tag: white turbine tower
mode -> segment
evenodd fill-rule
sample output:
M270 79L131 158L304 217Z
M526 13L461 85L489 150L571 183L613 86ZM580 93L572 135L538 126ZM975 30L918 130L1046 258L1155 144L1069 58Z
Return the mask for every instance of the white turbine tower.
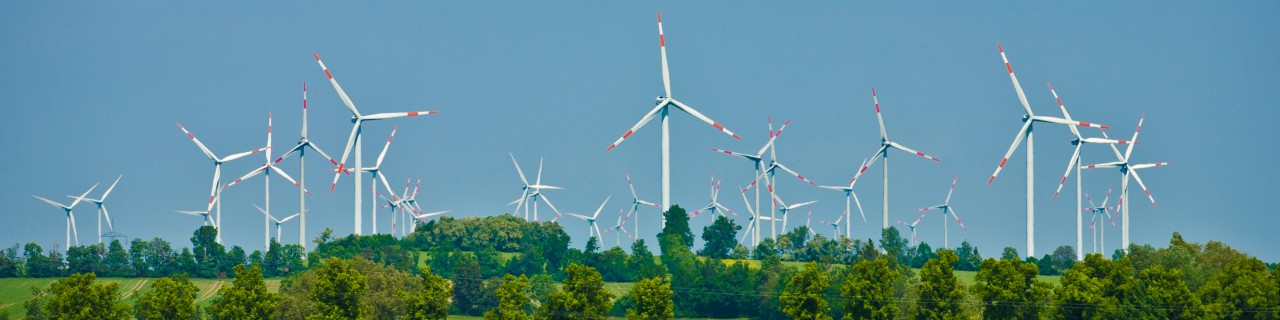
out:
M628 172L624 170L624 175L627 179L627 183L633 197L632 205L630 210L626 215L627 219L630 219L633 214L636 215L633 229L638 236L639 232L639 224L638 220L639 214L639 209L641 205L652 206L659 209L659 215L661 216L662 209L660 205L655 203L643 200L638 197ZM630 237L630 232L627 233Z
M735 216L738 216L732 210L723 205L718 202L718 194L720 190L720 182L714 175L711 177L710 190L711 198L710 203L700 209L696 210L692 213L692 217L696 217L701 214L702 211L709 211L713 217L717 213L724 217L726 212Z
M896 149L928 159L938 162L942 161L941 160L910 148L893 141L888 138L875 89L872 89L873 100L880 129L881 145L866 163L862 166L851 180L849 184L849 188L853 187L859 177L872 165L881 158L884 158L883 169L883 179L882 228L888 228L888 205L889 191L888 184L889 178L888 159L889 149Z
M953 181L943 204L919 209L915 210L918 212L926 212L932 209L941 209L942 213L944 229L944 239L943 248L949 248L949 242L948 238L949 236L947 228L947 215L954 217L958 225L960 225L967 233L967 227L965 227L961 220L950 205L949 201L955 188L955 184L958 180L957 176Z
M301 136L296 145L273 162L278 163L296 152L299 159L299 198L299 211L301 214L299 217L299 243L305 252L307 246L306 235L306 214L309 210L306 209L306 201L307 191L305 188L305 158L306 148L310 148L318 153L326 159L336 167L340 164L323 151L312 141L308 137L308 127L306 85L304 81L303 86L302 117Z
M362 127L364 122L422 115L438 114L436 110L367 114L361 114L353 102L341 87L315 52L312 53L316 60L324 71L339 97L352 114L353 126L340 161L338 172L336 172L330 192L335 188L339 176L344 172L346 159L354 148L354 164L354 168L363 168L361 136ZM362 235L362 188L361 170L354 170L353 175L354 189L354 234Z
M1052 117L1035 115L1000 44L998 43L998 48L1020 102L1026 113L1022 118L1024 124L1015 137L1011 146L988 181L988 186L992 183L1007 161L1024 139L1026 139L1027 171L1026 179L1027 223L1027 255L1035 257L1034 238L1034 149L1033 130L1035 122L1041 122L1061 124L1069 126L1084 126L1105 129L1110 127L1099 124Z
M575 213L567 213L570 215L586 221L588 224L589 237L596 237L598 240L603 241L601 238L602 234L598 228L597 219L603 208L607 203L611 197L611 195L605 199L591 217Z
M275 238L277 242L281 242L281 226L286 222L298 216L302 213L296 213L282 219L278 219L270 214L264 209L254 204L255 207L269 219L274 222L276 229L276 236Z
M114 229L111 218L105 206L105 201L108 196L122 177L122 175L117 178L99 199L88 198L84 198L83 201L87 201L96 204L98 212L98 235L99 243L102 243L102 231L101 227L104 215L105 215L108 226L113 232ZM67 197L75 200L77 197L69 195Z
M217 229L216 242L221 243L222 239L221 215L220 212L221 207L220 203L221 185L221 166L225 163L255 153L263 151L270 147L265 147L221 157L217 156L211 151L180 123L177 123L178 127L190 138L209 159L213 161L214 168L213 177L208 206L204 212L215 212L214 224Z
M1090 227L1091 235L1093 242L1093 253L1105 252L1105 228L1097 228L1100 230L1094 230L1094 220L1101 215L1105 215L1108 220L1114 228L1115 224L1111 211L1113 211L1113 207L1107 207L1112 190L1109 188L1101 206L1096 206L1086 192L1085 196L1092 207L1083 209L1091 212Z
M1128 252L1129 243L1130 213L1129 208L1128 185L1130 176L1137 182L1152 203L1154 207L1158 207L1157 203L1141 179L1137 170L1168 165L1172 162L1164 162L1141 164L1132 164L1131 157L1134 145L1138 144L1138 134L1141 128L1145 114L1143 114L1130 141L1132 142L1123 154L1114 145L1110 145L1119 160L1114 162L1105 163L1086 166L1084 168L1088 169L1099 168L1119 168L1122 176L1122 184L1121 197L1119 201L1121 209L1120 214L1122 218L1122 249ZM1105 132L1103 132L1104 138L1107 138Z
M398 196L392 190L384 175L380 173L382 163L398 129L398 124L393 129L379 155L376 159L374 166L370 167L361 167L359 171L363 172L367 172L371 174L370 189L376 193L377 182L381 181L384 187L392 196L394 200L399 201ZM370 202L371 206L372 234L377 234L377 194L371 194ZM346 168L342 171L335 175L335 179L340 176L340 173L345 173L349 174L353 172L355 168Z
M844 220L846 224L845 229L845 237L852 239L851 232L851 227L848 225L851 220L851 208L850 199L852 199L856 205L865 224L866 222L865 214L863 210L856 194L853 190L853 185L852 181L848 186L818 186L821 188L840 191L844 193L846 198L846 206L845 210L842 214L840 219L837 219L837 224L842 220ZM867 159L864 159L860 166L860 168L866 165Z
M98 186L96 182L92 187L87 190L80 196L75 198L75 200L69 205L65 205L39 196L33 195L33 197L56 207L63 209L67 219L66 222L66 227L67 231L66 242L67 246L70 247L73 233L75 236L75 242L78 246L78 231L76 230L75 219L73 213L73 208L82 201L83 201L90 192Z
M1075 149L1053 198L1055 201L1073 170L1076 171L1076 187L1077 203L1076 218L1077 226L1076 230L1077 240L1076 245L1077 261L1083 261L1084 257L1082 234L1082 223L1083 203L1081 200L1082 190L1082 177L1080 174L1081 159L1080 154L1081 147L1085 144L1128 144L1129 141L1098 138L1083 138L1075 126L1067 126L1075 137L1075 140L1070 142L1075 145ZM1051 84L1047 85L1063 113L1063 117L1068 121L1073 121L1067 110Z
M755 235L752 239L758 239L759 227L758 221L762 219L767 219L770 217L761 217L752 207L746 196L744 188L744 191L740 193L744 202L745 207L749 212L748 221L749 221L740 240L740 243L746 243L745 241L748 235ZM758 243L753 243L752 246L758 246Z
M512 160L522 181L522 194L520 198L508 204L515 204L517 205L513 213L519 212L522 206L525 208L525 219L529 220L527 201L532 201L533 211L533 221L539 221L537 206L539 200L548 205L556 214L555 220L559 218L561 214L558 210L541 191L544 189L558 190L563 188L549 185L544 185L541 183L542 161L540 160L537 176L534 184L530 185L527 179L524 175L513 154L508 153Z
M672 97L665 44L665 40L662 30L662 21L660 11L657 16L659 33L663 81L665 96L657 97L657 106L640 119L641 120L628 130L618 139L606 149L606 152L613 149L656 116L661 116L662 135L661 139L662 177L662 200L661 207L664 212L671 206L670 197L670 155L669 150L670 140L668 119L670 108L674 107L702 121L739 140L741 138L720 124L707 117L698 111L677 100Z
M752 166L755 171L753 177L757 177L751 182L751 186L758 184L760 176L765 169L763 158L765 152L773 150L775 140L789 124L790 120L785 121L779 130L773 131L771 123L771 117L768 120L770 124L769 139L755 154L746 154L723 149L711 148L712 152L722 153L728 155L742 158L750 161ZM755 224L749 223L748 228L749 233L757 234L753 238L753 246L759 244L758 233L759 224ZM756 212L760 212L759 206L760 194L760 190L756 189L755 196L754 209L749 211ZM757 230L750 230L753 225ZM756 218L753 213L753 220ZM751 204L746 205L751 206Z
M247 180L260 174L263 174L264 186L265 212L269 213L264 218L264 252L269 249L270 239L270 177L271 171L274 171L294 185L301 188L301 184L275 165L277 162L273 161L270 150L272 147L272 117L269 112L268 121L267 139L265 151L266 161L263 165L238 178L222 187L223 190ZM303 192L309 194L309 191L303 189Z

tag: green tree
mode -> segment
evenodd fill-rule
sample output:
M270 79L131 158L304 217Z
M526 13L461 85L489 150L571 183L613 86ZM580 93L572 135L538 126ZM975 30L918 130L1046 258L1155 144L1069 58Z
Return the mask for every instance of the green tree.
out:
M230 287L224 287L219 290L219 297L215 299L207 309L211 318L217 320L266 319L273 318L276 313L279 296L268 291L262 277L262 269L257 265L247 268L241 264L232 268L235 276Z
M552 292L548 296L547 300L534 316L538 319L604 319L607 313L611 308L614 295L603 288L603 280L599 273L592 268L576 264L571 264L564 269L566 277L563 282L563 291Z
M1263 263L1255 258L1242 258L1230 263L1213 275L1197 293L1204 304L1204 319L1273 319L1280 315L1275 314L1280 303L1280 294L1277 287L1277 282L1268 275L1269 271Z
M730 252L737 244L737 233L743 228L725 216L721 215L716 217L714 222L704 228L701 236L704 242L704 248L698 252L699 255L716 259L723 259L727 258Z
M895 227L890 227L882 230L882 234L880 242L880 247L884 252L886 254L899 260L901 264L908 264L903 259L909 256L907 239L901 236L899 230Z
M1038 268L1032 263L1013 260L1003 260L987 259L981 263L980 269L975 276L972 291L982 302L982 316L987 319L1034 319L1039 318L1048 302L1047 300L1053 284L1037 280Z
M1022 261L1023 259L1019 254L1016 248L1012 247L1005 247L1002 252L1000 260Z
M459 309L463 314L476 316L477 315L482 315L485 310L485 306L479 304L485 294L483 290L483 281L479 264L470 253L458 252L453 255L454 258L452 264L454 268L451 278L453 285L453 305Z
M984 262L977 248L973 246L967 241L963 241L961 245L956 251L959 261L956 266L956 270L967 271L979 271L980 265Z
M680 241L685 247L692 248L693 246L694 237L689 226L689 217L686 210L677 205L672 205L667 211L663 213L664 221L664 226L662 230L656 237L660 239L667 235L675 235L679 236ZM667 248L660 248L665 255Z
M109 244L106 256L104 262L107 272L105 275L109 277L120 277L133 275L133 273L129 265L129 254L120 241L116 239Z
M151 288L140 296L134 308L134 315L138 320L155 319L197 319L198 315L195 304L195 299L199 290L188 280L186 274L178 274L170 277L160 278L151 284Z
M530 284L529 279L523 275L517 277L507 274L502 280L502 282L494 292L499 302L497 307L491 310L484 312L484 318L490 320L527 320L532 318L527 311L529 300L528 292Z
M202 226L194 231L193 235L190 239L192 244L191 251L194 258L194 266L197 270L185 270L195 277L211 278L216 276L222 266L220 263L226 254L224 246L216 241L217 237L217 229L211 226Z
M355 319L360 317L361 313L360 300L366 289L365 276L356 271L352 261L336 258L328 258L321 267L316 270L317 278L310 291L309 296L317 303L319 313L307 318L328 319L332 318L349 319Z
M1137 280L1138 300L1145 306L1160 306L1156 307L1143 309L1149 317L1161 319L1195 319L1199 318L1200 301L1193 294L1183 279L1183 275L1180 269L1166 269L1162 266L1158 265L1141 271Z
M149 276L151 273L149 269L151 264L146 261L146 258L151 255L150 251L152 251L151 243L144 239L135 238L130 242L129 255L129 265L131 268L129 276L138 277Z
M1060 308L1059 315L1066 319L1095 319L1136 318L1135 308L1133 272L1126 259L1111 261L1098 254L1088 254L1084 261L1074 264L1072 268L1067 270L1060 279L1061 285L1055 292L1055 298L1058 306L1072 306L1069 308Z
M46 316L51 319L129 319L129 306L120 300L118 294L118 283L97 283L95 274L91 273L83 274L77 273L65 278L51 283L43 308Z
M1073 247L1064 245L1056 248L1053 252L1051 256L1050 262L1053 267L1054 273L1052 274L1061 274L1072 267L1076 261L1077 254Z
M530 277L530 294L532 299L538 301L542 304L546 303L551 292L557 291L555 280L549 275L544 273L542 274L537 274Z
M446 319L449 303L449 298L452 294L452 284L447 281L442 277L431 273L429 268L421 268L418 280L422 287L421 291L409 292L402 293L402 295L407 305L409 319Z
M841 295L845 300L844 313L844 319L892 319L897 308L894 293L894 283L902 277L890 261L891 257L881 256L872 260L861 260L852 266L852 272L846 277L841 288Z
M805 265L804 269L789 280L780 298L780 311L791 319L832 319L828 314L829 306L823 294L829 284L829 278L825 271L815 262L810 262Z
M921 281L919 294L920 308L920 315L926 319L954 319L962 317L960 305L965 298L963 284L955 277L953 266L959 259L952 250L943 249L937 251L937 258L926 262L920 272Z
M626 315L628 319L638 320L643 319L670 319L674 317L673 296L670 282L661 277L654 277L639 281L632 288L630 295L635 304L635 308L626 311Z

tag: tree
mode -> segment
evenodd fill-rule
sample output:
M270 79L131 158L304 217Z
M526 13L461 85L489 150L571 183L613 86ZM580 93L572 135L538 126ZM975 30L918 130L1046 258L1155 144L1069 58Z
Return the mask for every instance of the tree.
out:
M920 272L921 281L919 295L920 307L920 315L927 319L953 319L962 317L960 305L965 298L963 285L954 275L953 265L959 260L952 250L943 249L937 251L937 258L926 262Z
M1115 261L1108 260L1097 254L1088 254L1083 262L1073 264L1072 268L1067 270L1060 279L1061 285L1055 292L1057 305L1072 306L1071 308L1060 308L1059 316L1066 319L1127 318L1137 318L1134 297L1133 272L1126 259Z
M967 240L962 242L961 246L956 251L959 261L956 266L956 270L967 271L978 271L983 261L983 260L977 248L973 246Z
M1280 294L1277 287L1277 281L1270 278L1268 269L1261 261L1254 258L1243 258L1227 264L1224 268L1210 278L1206 284L1197 292L1204 305L1204 319L1263 319L1274 318L1280 315L1276 315L1276 306L1280 305Z
M178 274L170 277L159 278L151 285L151 289L142 294L134 307L134 315L138 320L157 319L197 319L198 315L194 301L199 290L190 282L185 274Z
M1077 254L1073 247L1064 245L1056 248L1053 252L1050 261L1054 270L1054 274L1060 274L1066 270L1071 268L1076 261Z
M743 228L726 217L722 215L716 217L714 222L704 228L701 236L704 242L704 248L698 252L699 255L715 259L723 259L727 258L730 252L737 244L737 233Z
M453 284L453 303L463 314L476 316L477 315L482 315L485 310L485 306L481 305L480 302L485 293L482 289L483 285L483 280L478 262L472 257L470 253L458 252L453 255L453 260L452 264L454 268L451 279Z
M21 275L21 267L20 258L17 252L18 245L16 243L14 246L0 251L0 278L17 277Z
M411 292L406 292L402 294L403 298L407 303L408 319L446 319L449 303L449 298L452 294L452 284L448 282L442 277L431 273L429 268L421 268L418 280L422 287L421 291Z
M674 317L674 312L671 285L665 278L657 277L640 280L634 285L630 294L631 299L635 302L635 308L626 311L626 315L628 319L638 320L641 319L670 319Z
M194 231L193 235L190 239L192 244L191 250L197 270L186 270L196 277L211 278L216 276L222 266L220 263L223 259L225 255L225 247L216 241L217 237L217 229L211 226L202 226Z
M1019 254L1016 248L1012 247L1005 247L1002 252L1001 260L1022 261L1023 259Z
M982 302L982 317L989 319L1035 319L1039 317L1047 301L1051 284L1037 280L1038 268L1032 263L1013 260L1003 260L987 259L981 263L980 269L975 276L972 291Z
M312 241L318 245L324 244L333 239L333 231L331 228L327 227L321 231L321 233Z
M260 267L255 265L248 269L243 264L234 266L233 271L235 276L230 287L224 287L219 290L219 297L215 299L207 309L211 318L216 320L221 319L231 320L250 319L267 319L275 317L279 296L268 291L262 277L262 271Z
M44 311L46 316L51 319L129 319L129 306L121 301L117 293L119 283L97 283L95 274L91 273L83 274L77 273L68 277L54 282L50 285L47 299L44 303Z
M526 320L531 319L527 311L529 301L528 292L530 284L529 279L523 275L517 277L507 274L502 280L502 282L494 292L499 302L497 307L491 310L484 312L484 318L490 320L502 320L506 319L517 320Z
M907 239L902 237L896 227L890 227L882 230L882 234L880 242L880 247L886 254L900 260L900 264L907 264L908 261L901 260L908 256L908 244Z
M752 252L752 258L758 260L763 260L769 257L777 257L778 252L775 240L772 238L767 238L760 241Z
M104 262L107 272L104 274L109 277L117 277L128 276L133 273L129 265L129 254L122 244L118 239L114 239L109 245Z
M336 258L328 258L321 267L316 270L317 278L308 295L318 304L319 312L314 318L325 319L335 318L344 319L355 319L361 316L360 297L365 293L365 276L356 271L352 261ZM308 316L309 320L314 317Z
M564 269L566 277L563 282L563 291L552 292L534 317L538 319L604 319L607 313L611 308L614 295L603 288L603 280L599 273L592 268L576 264L571 264Z
M815 262L808 262L800 273L795 275L789 280L783 293L780 298L780 311L792 319L832 319L827 313L830 308L823 294L829 284L829 280L825 271Z
M670 235L676 235L680 237L680 242L686 247L693 248L694 237L689 226L689 217L686 211L678 205L672 205L667 211L663 213L664 221L664 226L662 230L657 236L660 240L663 236ZM665 255L667 248L660 248Z
M1157 308L1144 308L1149 317L1163 319L1196 319L1200 316L1200 301L1191 291L1184 280L1180 269L1166 269L1162 266L1157 265L1140 272L1137 282L1138 299L1142 305L1151 306L1161 306Z
M129 264L131 268L129 276L141 277L150 275L150 265L145 259L152 254L149 252L152 251L151 243L144 239L135 238L130 242L129 255Z
M897 308L894 293L894 282L902 277L892 265L890 261L891 257L881 256L872 260L861 260L852 266L853 270L846 278L841 289L841 296L845 299L844 319L892 319Z

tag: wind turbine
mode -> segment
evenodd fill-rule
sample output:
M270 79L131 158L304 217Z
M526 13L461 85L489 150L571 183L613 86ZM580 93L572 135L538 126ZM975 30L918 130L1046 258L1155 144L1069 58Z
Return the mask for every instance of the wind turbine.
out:
M539 200L547 204L556 214L557 220L561 214L545 195L540 194L543 189L547 189L558 190L563 188L541 184L542 161L540 160L538 172L536 178L535 183L531 185L529 184L513 154L509 153L511 158L523 183L521 197L507 205L517 204L516 209L512 212L518 212L522 206L525 208L525 219L529 220L528 211L528 206L525 206L526 201L532 201L534 221L539 221L538 216L537 204Z
M628 130L618 139L606 149L606 152L613 149L655 117L660 115L662 135L661 139L662 177L662 198L661 209L664 211L671 206L670 195L670 155L669 151L670 141L668 117L670 108L674 107L702 121L739 140L740 137L717 122L672 97L664 34L663 36L661 15L659 11L657 16L658 24L663 81L665 95L657 97L656 107L642 117L640 121Z
M1076 146L1074 151L1058 187L1054 194L1055 201L1069 176L1073 170L1076 171L1076 185L1077 205L1076 216L1077 228L1076 233L1077 237L1076 250L1078 261L1083 261L1084 257L1084 251L1079 249L1083 247L1082 234L1082 221L1083 203L1081 202L1082 188L1082 176L1079 171L1081 163L1080 151L1082 146L1087 143L1094 144L1128 144L1129 141L1098 138L1085 138L1081 136L1076 126L1067 126L1076 138L1071 143ZM1068 121L1073 121L1067 110L1051 84L1047 84L1050 90L1063 113L1064 118Z
M847 186L819 186L820 188L841 191L845 194L846 200L846 209L836 223L843 219L848 219L847 221L851 221L851 215L850 198L856 203L863 221L866 223L865 214L863 210L856 194L853 190L853 180L851 183ZM851 228L846 221L845 234L845 237L852 239L851 234ZM866 166L867 159L864 159L860 167Z
M215 228L219 228L215 221L210 217L210 211L186 211L180 210L175 212L194 216L198 216L202 217L203 225L211 225L215 227Z
M1094 220L1100 215L1105 214L1114 229L1115 225L1114 219L1111 214L1112 208L1107 206L1112 189L1109 188L1101 206L1096 206L1086 192L1085 196L1092 207L1083 209L1091 212L1090 230L1093 238L1094 253L1105 252L1105 228L1098 228L1102 231L1094 231ZM1101 241L1101 252L1099 247Z
M84 200L87 195L99 185L96 182L92 187L87 190L80 196L75 198L75 200L69 205L65 205L39 196L33 195L33 197L56 207L63 209L67 218L66 226L67 230L66 243L69 247L71 243L71 239L73 234L75 235L75 242L78 246L78 231L76 230L75 219L72 210L77 204Z
M711 148L712 152L722 153L727 155L741 158L750 161L755 172L753 176L756 177L751 183L751 187L755 185L759 182L759 178L764 170L764 164L763 157L766 151L774 150L774 143L777 138L789 124L790 120L785 121L779 130L775 131L772 129L771 118L768 118L769 126L769 140L754 154L746 154L723 149ZM759 206L760 194L760 190L756 188L754 208L753 212L760 212ZM753 226L758 229L751 231L758 235L753 238L753 246L759 244L758 233L759 224ZM776 157L776 152L773 152L772 157ZM751 223L747 228L751 228Z
M703 211L709 211L713 217L718 212L721 216L725 216L724 212L737 216L733 211L718 202L718 195L720 188L720 181L713 175L711 178L711 200L709 204L702 208L693 212L692 215L694 217L698 216Z
M267 217L274 222L276 229L276 238L279 242L281 238L281 225L290 220L298 216L302 213L296 213L282 219L278 219L268 213L268 211L254 204L255 208L256 208Z
M625 233L628 238L634 241L634 238L630 232L625 228L625 224L630 218L630 214L624 215L625 209L619 211L618 219L615 225L605 230L604 233L607 233L615 231L620 231L621 233ZM615 247L620 247L620 234L615 234Z
M302 185L276 166L272 158L270 149L272 148L272 117L269 112L266 148L265 155L266 161L263 165L253 170L241 177L222 187L223 190L263 173L264 185L265 212L269 213L264 218L264 251L269 250L270 238L270 181L270 171L274 171L291 183L298 187L302 188ZM310 193L304 189L304 193Z
M582 219L588 223L589 237L595 237L599 240L602 235L598 227L597 220L598 216L611 197L611 195L604 200L592 216L589 217L587 216L575 213L567 213L570 215Z
M853 187L859 177L872 165L881 158L884 158L883 171L883 197L882 212L883 218L882 228L888 228L888 203L889 193L888 182L889 178L888 161L888 151L891 149L896 149L938 162L942 161L941 160L910 148L893 141L888 138L875 89L872 89L873 100L880 129L881 145L869 160L862 166L851 180L849 184L849 188Z
M101 225L103 220L103 216L105 215L107 223L111 231L115 231L110 217L105 206L105 201L107 197L111 192L122 177L122 175L117 178L99 199L88 198L84 198L83 201L88 201L96 204L98 212L98 235L99 243L102 243L102 236ZM67 195L68 198L76 199L78 197Z
M817 202L816 200L810 201L789 205L785 202L775 193L771 193L773 200L777 206L779 211L782 215L781 219L782 219L783 228L785 231L788 219L788 213L794 210ZM769 220L776 222L777 218L772 216ZM776 234L774 236L776 239Z
M177 123L178 127L190 138L209 159L213 161L214 169L213 177L208 206L205 212L215 212L216 215L214 224L217 228L216 242L221 243L222 239L221 217L220 208L221 181L221 166L225 163L255 153L267 150L270 146L221 157L218 157L213 153L180 123Z
M832 222L824 221L819 222L826 225L831 225L833 228L833 239L838 238L840 229L841 222L845 219L847 215L840 215L836 221ZM848 238L847 234L845 238ZM845 228L848 229L848 227Z
M633 202L630 210L626 215L628 220L634 214L636 217L633 228L637 234L639 234L638 221L639 211L640 205L651 206L659 209L659 215L661 216L662 209L660 205L655 203L643 200L638 197L628 172L624 170L624 176L626 177L628 186L633 196ZM662 220L666 220L664 216ZM630 233L628 233L629 237Z
M813 235L817 235L817 232L814 231L811 226L812 210L813 209L809 209L806 219L806 224L805 222L806 230L807 230Z
M744 202L744 205L749 212L748 221L749 221L741 238L739 243L744 243L748 235L755 235L752 239L758 239L759 227L759 223L756 222L762 218L766 219L769 217L761 217L757 211L753 210L751 205L748 200L744 190L744 191L740 193ZM753 247L759 245L753 243Z
M911 245L916 246L918 242L918 236L917 238L916 228L917 224L921 222L927 213L926 211L925 213L921 214L917 219L910 224L905 223L900 220L896 220L896 222L903 225L908 227L911 232L912 240Z
M361 114L349 97L341 87L315 52L312 55L323 70L342 101L352 114L351 120L353 124L349 139L345 145L343 155L339 163L330 192L335 188L339 177L345 168L345 162L352 149L355 149L354 168L363 168L361 136L362 126L364 122L422 115L438 114L435 110L369 114L367 115ZM354 234L362 235L362 189L361 170L353 170L354 192Z
M1130 176L1137 182L1152 203L1154 207L1158 207L1157 203L1141 179L1137 170L1170 165L1172 162L1162 162L1142 164L1131 164L1131 155L1135 144L1138 144L1137 138L1145 116L1145 112L1141 118L1130 141L1132 142L1123 154L1113 144L1111 146L1119 161L1085 166L1086 169L1101 168L1119 168L1122 175L1122 186L1120 204L1121 210L1120 214L1122 218L1122 240L1123 250L1128 251L1129 241L1130 213L1129 208L1128 185ZM1106 133L1103 132L1104 138L1107 138Z
M1035 256L1034 237L1034 158L1033 127L1036 122L1041 122L1061 124L1069 126L1084 126L1105 129L1110 127L1101 124L1044 116L1038 116L1034 114L1001 45L998 42L998 48L1020 102L1026 113L1022 116L1023 125L996 169L988 181L988 186L992 183L1024 138L1026 139L1027 171L1026 179L1027 223L1027 256Z
M365 172L369 172L371 175L370 189L376 193L376 185L380 179L384 187L392 196L394 200L399 200L394 198L398 197L392 190L384 175L380 172L382 163L398 129L398 124L393 129L377 158L373 167L361 167L360 171ZM372 234L377 234L377 195L371 195L370 204L371 202ZM344 168L342 173L352 173L355 168ZM335 174L335 180L341 174Z
M308 127L306 85L304 81L303 85L302 116L301 136L296 145L291 149L276 159L274 162L278 163L296 152L299 159L299 211L301 214L299 217L299 243L305 252L307 246L306 235L306 211L306 196L309 194L305 188L305 158L306 148L310 148L318 153L336 167L341 165L320 149L321 148L308 138Z
M954 178L945 200L943 204L919 209L915 210L918 212L925 212L932 209L940 209L944 212L942 213L944 229L944 244L943 248L949 248L947 224L947 216L948 214L955 218L956 222L967 232L967 229L956 214L953 208L949 205L949 201L954 190L956 181L958 181L958 177Z

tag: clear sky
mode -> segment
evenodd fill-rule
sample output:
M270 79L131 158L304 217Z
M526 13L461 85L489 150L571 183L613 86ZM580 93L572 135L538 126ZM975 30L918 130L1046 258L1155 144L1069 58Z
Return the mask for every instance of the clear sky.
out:
M662 90L655 11L663 10L674 96L743 136L739 142L681 112L671 115L673 201L691 210L708 202L707 178L713 173L724 177L721 202L745 214L737 187L751 182L751 168L746 161L712 153L709 147L753 151L767 140L766 117L793 121L778 142L779 159L821 184L842 184L880 144L870 91L877 88L891 139L943 159L939 164L902 153L892 153L890 219L914 220L917 208L939 203L954 175L960 178L952 203L968 226L967 234L950 225L952 246L967 238L989 257L1012 245L1025 255L1025 157L1021 147L992 186L985 183L1021 125L1022 112L995 45L1002 42L1037 114L1060 115L1044 83L1051 81L1075 118L1113 126L1110 135L1129 137L1141 113L1147 115L1134 162L1174 161L1174 165L1141 172L1160 207L1134 195L1132 242L1164 246L1175 230L1192 241L1219 240L1268 261L1280 260L1271 205L1280 167L1265 163L1279 152L1275 91L1280 84L1280 9L1276 1L1192 2L1059 3L1048 7L1023 2L870 4L859 2L455 2L284 2L223 4L13 1L0 3L0 94L7 121L0 129L0 244L38 242L47 247L65 241L62 212L30 197L34 194L61 200L101 181L97 195L119 174L125 175L108 202L118 231L133 237L162 237L183 246L200 220L172 212L205 207L212 165L174 124L180 121L219 155L263 146L267 113L275 113L275 155L294 144L300 128L301 85L309 83L311 138L336 157L350 129L349 115L310 53L316 51L364 113L436 109L440 115L367 124L366 163L371 163L393 125L401 125L382 168L396 186L410 174L424 177L420 200L427 211L450 210L454 216L488 216L510 211L521 184L506 152L514 153L530 176L544 157L543 181L566 189L546 192L561 210L590 214L605 196L614 196L601 215L610 224L630 199L622 172L629 169L643 199L659 201L659 126L655 120L610 153L603 150L650 109ZM1036 129L1037 254L1075 242L1073 188L1050 200L1072 149L1069 132L1059 125ZM330 194L328 165L315 156L308 165L309 240L327 225L341 235L352 233L352 186L348 177ZM250 204L264 201L261 180L229 188L223 201L225 242L253 250L262 245L262 218ZM844 195L782 178L778 189L789 202L813 200L814 226L842 212ZM853 225L856 238L878 237L881 188L878 164L857 185L868 219ZM1121 181L1117 170L1085 172L1085 190L1097 198ZM275 177L272 206L277 215L297 211L297 192ZM92 205L76 208L82 244L92 242L96 222ZM933 215L920 225L920 239L939 247L942 220ZM228 182L263 162L256 154L223 167ZM659 223L653 208L641 215L643 234L651 243ZM562 218L577 247L585 241L586 223ZM1104 147L1085 146L1086 164L1115 159ZM285 244L296 241L297 224L285 227ZM1118 229L1108 229L1108 248L1120 244ZM711 220L700 216L692 221L697 234ZM296 179L296 159L282 165ZM804 211L789 221L804 223Z

